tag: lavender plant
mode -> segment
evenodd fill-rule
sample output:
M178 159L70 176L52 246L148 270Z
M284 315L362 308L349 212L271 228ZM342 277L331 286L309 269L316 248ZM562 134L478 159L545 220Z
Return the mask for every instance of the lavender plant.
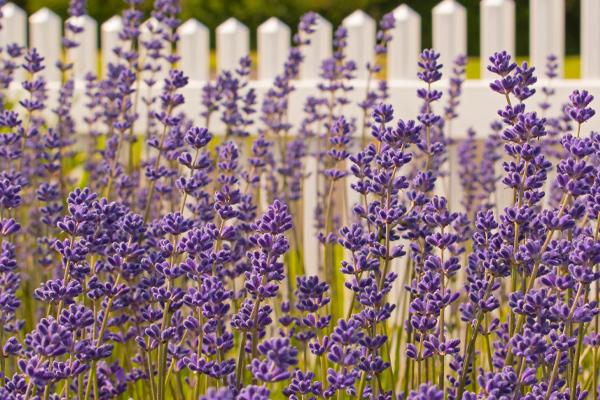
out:
M369 81L361 103L362 119L356 121L348 110L356 65L347 55L347 31L336 29L334 55L323 62L316 96L305 98L302 118L290 118L290 102L318 16L309 12L300 21L289 56L257 110L250 58L243 56L236 71L224 71L199 92L202 123L183 112L189 81L177 67L178 1L155 0L151 26L143 26L139 0L128 0L115 63L109 63L102 79L88 73L79 99L68 51L77 46L78 24L68 23L63 41L65 59L53 66L36 50L10 45L0 51L0 399L270 399L526 399L600 399L600 233L600 134L588 131L586 123L594 117L593 96L586 90L573 91L563 108L551 107L556 95L549 80L536 104L536 70L525 62L518 66L505 51L492 55L488 69L497 76L489 87L506 102L484 141L471 130L453 147L466 59L457 57L446 95L442 89L440 55L430 48L420 53L417 100L422 106L413 119L398 118L400 105L389 104L385 79L374 89L394 24L392 15L383 16L377 36L377 59L367 66ZM316 189L317 265L308 264L302 237L303 199ZM39 72L58 67L62 77L55 108L49 109L47 85ZM455 204L441 194L454 159L463 195ZM73 0L68 11L75 18L85 15L85 3ZM23 69L22 97L12 99L18 68ZM73 144L83 136L92 151L80 155ZM315 188L307 187L308 165L316 165ZM556 78L556 59L549 56L546 76ZM510 205L499 204L498 190L512 193ZM77 101L85 102L82 122L73 115Z

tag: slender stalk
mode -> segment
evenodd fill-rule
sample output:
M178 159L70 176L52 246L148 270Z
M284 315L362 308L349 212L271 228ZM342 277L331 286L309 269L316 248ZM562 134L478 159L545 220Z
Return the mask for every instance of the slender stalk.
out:
M107 327L109 317L115 297L113 295L108 301L101 325L99 333L96 339L96 348L100 345ZM88 375L88 379L85 394L85 400L89 400L91 394L92 384L96 379L96 372L97 360L93 360L92 365L90 371ZM118 287L122 276L120 271L115 281L114 287ZM95 387L95 393L97 391Z
M156 182L156 178L150 181L150 187L148 196L146 200L146 204L144 212L144 223L145 225L148 221L150 210L153 203L152 201L154 194ZM155 171L160 165L162 155L162 151L164 144L168 127L165 123L161 134L160 143L158 149L158 154L154 164ZM173 109L172 105L167 108L167 120L171 115Z
M474 352L477 337L484 315L484 311L480 309L477 315L476 322L467 345L463 358L463 365L459 380L456 398L461 399L463 395L465 387L467 373L469 364ZM487 287L484 295L484 299L487 299L490 295L492 291L495 279L491 275L488 279Z
M561 350L557 350L549 383L545 398L545 400L549 400L557 377L558 376L560 361L562 354ZM568 332L570 328L571 322L576 309L579 298L584 292L584 284L580 283L575 297L569 313L565 322L563 329L563 333Z
M571 391L570 394L570 400L576 400L576 391L579 369L580 365L579 364L582 348L583 343L583 339L585 330L583 322L579 323L575 357L572 364L573 366L572 379L571 377L570 386ZM592 373L597 374L595 373L599 372L594 370Z

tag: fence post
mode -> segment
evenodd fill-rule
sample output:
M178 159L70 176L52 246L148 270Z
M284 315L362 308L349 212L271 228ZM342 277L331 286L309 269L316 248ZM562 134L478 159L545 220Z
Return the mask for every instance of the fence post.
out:
M282 70L290 49L290 40L291 32L289 27L279 19L272 17L258 27L257 32L258 73L258 80L273 80Z
M310 42L304 49L305 58L300 68L300 77L303 79L319 79L320 69L322 61L332 56L332 24L319 15L318 14L314 30L310 37Z
M180 57L180 67L191 81L205 81L209 80L209 33L208 28L197 20L192 18L188 20L178 28L179 40L177 46L178 53Z
M466 12L465 7L454 0L444 0L432 9L433 38L433 48L441 54L439 60L443 65L442 72L444 78L448 78L454 59L459 55L466 54L467 44L467 35Z
M393 11L393 15L395 20L395 26L392 32L392 41L388 44L387 73L388 79L402 79L407 80L416 79L418 58L421 50L421 16L417 13L406 4L402 4Z
M117 55L114 53L114 49L120 45L119 33L122 31L123 25L121 16L116 15L105 21L101 26L101 52L102 56L101 75L106 76L109 63L115 63L118 59Z
M30 47L35 48L44 59L44 63L45 69L39 73L49 82L60 82L60 72L56 65L61 57L61 21L59 16L54 13L49 9L44 7L29 17L30 31Z
M556 56L559 66L558 72L559 77L563 77L564 65L565 31L565 4L564 0L530 0L530 56L531 64L540 71L543 71L547 56L552 55Z
M581 5L581 29L580 33L581 43L581 77L585 78L600 79L600 53L599 49L600 37L600 2L597 0L582 0Z
M249 31L247 27L235 18L230 18L216 28L217 68L219 72L223 70L234 70L238 67L240 58L249 55Z
M77 17L72 17L66 20L66 24L72 24L78 27L82 27L83 31L77 35L75 41L78 42L78 46L68 51L68 60L73 63L73 71L75 79L82 80L89 71L96 75L98 73L97 56L97 31L98 27L96 21L87 15Z
M490 78L494 75L487 69L488 59L496 52L505 50L515 57L515 5L514 0L483 0L480 4L480 40L481 46L480 69L482 78Z
M22 47L26 46L26 24L27 17L25 11L20 8L13 3L7 3L2 8L2 18L0 21L1 26L0 33L0 45L6 51L6 46L13 43ZM14 75L15 81L22 81L25 76L24 71L20 68L15 71ZM21 57L20 59L16 62L21 62Z
M348 35L348 42L346 52L348 58L356 62L357 69L356 74L356 79L366 79L368 72L365 64L374 62L375 51L374 53L376 25L374 20L362 10L356 10L342 21L342 25L347 29Z

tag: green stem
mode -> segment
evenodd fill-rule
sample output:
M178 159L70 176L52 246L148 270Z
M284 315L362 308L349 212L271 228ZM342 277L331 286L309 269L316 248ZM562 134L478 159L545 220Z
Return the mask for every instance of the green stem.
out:
M108 301L101 325L99 333L96 339L96 348L100 345L107 327L109 317L114 300L114 295ZM93 360L91 368L88 376L88 380L85 395L85 400L89 400L91 393L92 383L96 381L96 372L97 360ZM115 289L119 284L122 276L120 271L115 281L114 285ZM96 394L98 388L94 387L94 393ZM97 382L94 384L97 385ZM94 377L92 380L92 376Z
M467 373L471 357L472 358L478 333L483 319L484 313L482 309L480 309L477 315L475 327L474 325L473 330L470 339L465 350L463 361L463 365L460 376L459 381L457 393L457 399L462 399L465 387ZM493 288L494 281L494 277L489 277L486 290L483 298L484 300L488 298Z
M576 390L578 377L579 367L579 363L582 349L584 333L585 331L583 321L579 325L575 357L573 361L573 369L571 381L570 386L571 384L571 391L570 400L575 400L576 396ZM592 373L597 374L599 372L595 370Z

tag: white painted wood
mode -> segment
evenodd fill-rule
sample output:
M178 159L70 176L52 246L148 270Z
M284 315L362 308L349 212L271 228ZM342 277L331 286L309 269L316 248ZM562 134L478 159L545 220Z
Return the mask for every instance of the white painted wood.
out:
M514 0L483 0L480 4L480 20L481 76L485 78L492 78L494 74L487 70L488 61L490 56L499 51L505 50L511 55L515 56L515 5Z
M557 71L559 77L563 77L564 65L565 41L565 4L564 0L530 0L530 57L532 65L543 72L546 61L547 55L555 55L559 66Z
M207 27L196 19L189 19L177 29L180 38L177 47L180 58L179 64L184 73L192 81L207 81L209 78L209 62L210 58L209 37L209 31Z
M307 275L317 275L320 261L320 251L321 245L317 238L318 231L315 227L315 211L318 203L317 188L318 167L316 158L312 156L307 156L305 163L305 173L307 176L303 183L303 199L302 203L303 207L303 256Z
M279 19L272 17L259 26L257 30L258 73L258 80L272 80L283 71L283 66L288 56L290 49L291 32L289 27Z
M13 3L7 3L2 8L2 17L0 21L1 26L0 33L0 46L6 47L6 45L15 43L21 46L26 46L26 23L27 17L25 11Z
M432 9L433 26L433 48L441 54L439 61L443 66L442 70L443 78L448 78L450 72L452 68L453 60L459 55L466 54L467 46L467 32L466 9L460 4L454 0L444 0Z
M581 29L580 33L581 43L581 74L582 78L591 78L596 79L600 78L600 1L596 0L581 0Z
M97 53L97 44L98 36L97 32L98 26L96 21L87 15L78 17L72 17L68 19L66 23L70 23L79 27L83 27L83 31L76 36L75 40L78 44L78 46L68 51L68 60L73 63L73 73L75 78L82 81L88 72L98 74Z
M234 70L238 67L240 58L249 55L249 31L247 27L235 18L230 18L217 27L216 34L217 58L217 67L218 71L227 70Z
M171 53L171 49L166 48L163 44L163 49L160 49L160 58L154 58L152 53L156 53L154 50L150 51L143 44L156 39L161 39L161 35L169 28L155 19L156 18L152 17L142 23L140 27L139 47L140 59L143 64L151 64L153 67L160 66L160 70L154 71L146 71L142 72L143 79L153 78L160 86L168 75L170 68L170 64L166 61L165 57Z
M391 33L392 39L388 45L387 70L387 75L388 79L416 79L418 58L421 50L421 16L417 13L406 4L402 4L393 11L393 15L395 20L395 26Z
M7 3L2 8L2 18L0 22L1 27L0 32L0 45L3 49L3 54L6 54L6 46L12 44L16 44L22 47L27 46L27 16L24 10L13 3ZM16 81L22 81L25 76L25 72L20 68L14 72L14 77ZM15 60L18 64L22 62L22 58Z
M109 63L115 63L119 60L117 56L114 52L114 49L120 46L121 42L119 38L119 32L121 32L123 25L121 16L115 15L101 25L101 45L102 63L101 70L102 76L106 76Z
M371 17L361 10L356 10L342 21L342 25L347 29L348 37L348 44L346 50L347 57L355 62L357 67L355 78L362 79L367 79L368 72L366 67L367 63L373 63L375 56L375 45L376 23Z
M49 82L59 82L61 74L55 64L61 59L61 22L60 17L49 9L44 7L29 17L30 33L30 47L36 48L41 56L44 57L44 63L45 69L39 73Z
M303 50L305 57L300 69L300 77L303 79L319 79L320 68L323 61L332 55L332 24L319 15L318 14L314 30L310 37L310 42Z

